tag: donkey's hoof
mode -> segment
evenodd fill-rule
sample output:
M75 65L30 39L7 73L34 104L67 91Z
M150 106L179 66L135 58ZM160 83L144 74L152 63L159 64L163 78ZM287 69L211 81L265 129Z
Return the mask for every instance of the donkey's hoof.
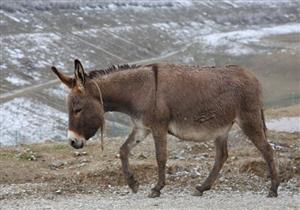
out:
M160 191L154 190L152 189L148 196L149 198L153 198L160 197L160 193L161 195Z
M202 196L203 194L203 192L196 189L192 192L192 196Z
M268 196L266 196L270 198L273 197L277 197L278 195L278 193L270 190Z
M139 188L139 182L137 181L135 181L130 185L129 186L131 189L133 193L137 193Z
M210 189L206 187L207 188L203 188L202 186L196 186L192 194L194 196L202 196L204 191Z

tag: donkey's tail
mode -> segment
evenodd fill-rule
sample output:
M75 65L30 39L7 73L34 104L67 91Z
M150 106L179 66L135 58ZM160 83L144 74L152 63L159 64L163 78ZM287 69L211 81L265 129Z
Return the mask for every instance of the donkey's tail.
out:
M264 112L262 108L261 111L261 116L263 125L264 135L265 133L265 138L267 138L266 131L267 133L267 127L266 126Z

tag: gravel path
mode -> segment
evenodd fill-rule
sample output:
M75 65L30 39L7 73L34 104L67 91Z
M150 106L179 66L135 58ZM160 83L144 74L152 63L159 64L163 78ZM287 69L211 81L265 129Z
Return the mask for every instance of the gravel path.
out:
M147 198L148 189L144 188L137 194L128 193L127 188L121 188L123 189L114 190L104 193L64 195L57 195L53 194L41 195L36 194L24 197L21 196L17 197L11 196L0 201L0 209L6 210L11 209L26 209L30 210L39 209L62 209L66 210L83 209L144 209L165 209L224 209L240 209L268 209L272 210L293 209L300 209L300 194L297 194L286 191L280 191L280 196L277 198L266 198L266 192L259 193L249 192L224 192L217 190L208 192L202 197L195 197L191 196L189 191L180 191L180 189L175 189L172 191L165 192L160 198L154 199Z

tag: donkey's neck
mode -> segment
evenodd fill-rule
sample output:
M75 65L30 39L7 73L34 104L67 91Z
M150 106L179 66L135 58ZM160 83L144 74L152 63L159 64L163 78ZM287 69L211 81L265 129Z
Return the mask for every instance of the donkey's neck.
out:
M128 115L133 116L139 115L139 112L142 108L139 102L147 97L153 86L150 85L149 76L146 71L125 71L123 72L118 72L107 75L102 76L94 80L98 85L101 91L104 105L104 111L107 112L114 111L124 113ZM99 98L99 93L95 92L95 93Z

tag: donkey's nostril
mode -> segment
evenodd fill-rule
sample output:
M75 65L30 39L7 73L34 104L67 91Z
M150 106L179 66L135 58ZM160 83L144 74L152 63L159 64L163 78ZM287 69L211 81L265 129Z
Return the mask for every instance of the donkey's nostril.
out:
M69 142L72 147L76 142L76 140L72 139L70 139Z

